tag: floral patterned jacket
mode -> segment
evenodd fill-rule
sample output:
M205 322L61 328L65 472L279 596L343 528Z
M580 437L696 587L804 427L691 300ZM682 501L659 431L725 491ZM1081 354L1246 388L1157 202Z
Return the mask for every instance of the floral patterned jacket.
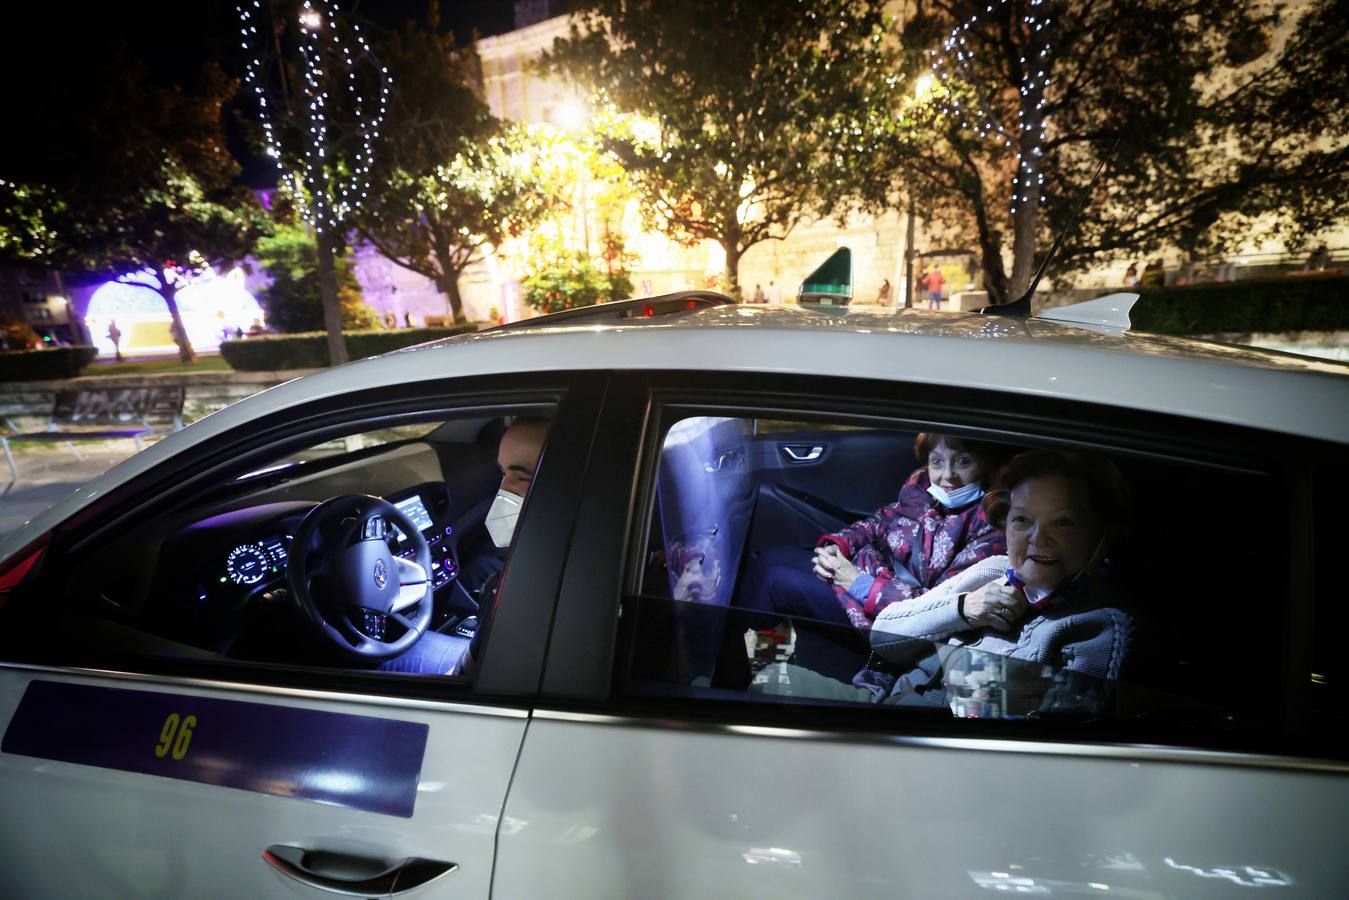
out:
M926 467L916 470L903 485L897 502L880 509L877 513L836 533L823 535L816 546L833 543L864 573L874 578L864 600L836 587L837 598L854 627L867 632L879 611L892 603L919 596L978 561L1007 552L1004 532L993 527L977 501L957 510L947 510L926 492L930 483Z

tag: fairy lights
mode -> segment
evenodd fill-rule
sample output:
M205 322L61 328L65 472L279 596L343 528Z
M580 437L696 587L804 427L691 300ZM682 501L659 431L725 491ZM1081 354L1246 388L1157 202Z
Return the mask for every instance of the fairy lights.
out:
M941 102L944 111L957 121L961 129L972 131L979 139L990 139L996 144L1010 148L1016 145L1017 172L1013 179L1010 211L1014 216L1021 204L1044 203L1044 177L1040 162L1044 132L1043 116L1044 93L1051 80L1046 74L1050 50L1049 35L1050 19L1040 10L1045 0L1028 0L1026 14L1021 18L1028 41L1027 56L1020 56L1021 75L1017 116L1019 133L1017 141L980 100L963 105L953 90L958 83L976 85L971 68L972 53L966 34L986 16L990 17L1011 0L998 0L952 29L939 50L930 50L932 76L946 89Z
M303 80L297 103L305 137L302 160L297 170L287 171L276 132L274 104L270 103L265 86L264 53L256 48L270 29L263 21L261 0L250 0L235 7L239 13L241 45L245 55L245 83L252 88L258 102L267 155L273 159L300 216L318 231L337 230L367 195L375 148L385 116L392 80L386 68L376 64L369 45L357 24L352 24L347 37L330 0L304 0L298 17ZM360 147L345 166L337 166L329 126L335 99L328 92L344 89ZM375 67L379 92L372 115L368 109L372 104L356 75L361 65Z

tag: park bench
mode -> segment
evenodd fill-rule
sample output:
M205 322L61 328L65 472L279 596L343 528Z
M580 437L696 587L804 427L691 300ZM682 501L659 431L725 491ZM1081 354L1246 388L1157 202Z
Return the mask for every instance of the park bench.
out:
M133 438L138 451L142 448L142 440L146 435L164 434L183 427L182 414L186 388L178 386L124 388L89 388L57 391L46 431L20 433L8 417L3 420L6 428L13 433L0 435L0 444L14 480L18 480L18 472L9 445L13 441L62 442L80 460L80 456L72 441Z

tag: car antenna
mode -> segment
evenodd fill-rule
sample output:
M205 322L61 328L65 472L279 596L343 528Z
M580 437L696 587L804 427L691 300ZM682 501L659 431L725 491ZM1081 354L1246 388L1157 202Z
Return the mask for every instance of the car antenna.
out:
M1109 159L1113 156L1122 138L1117 137L1110 150L1101 161L1089 184L1084 189L1071 219L1056 237L1040 265L1025 293L1018 299L1008 303L985 306L978 311L983 315L999 315L1029 318L1031 314L1031 300L1050 262L1054 257L1064 238L1074 227L1084 208L1091 193Z

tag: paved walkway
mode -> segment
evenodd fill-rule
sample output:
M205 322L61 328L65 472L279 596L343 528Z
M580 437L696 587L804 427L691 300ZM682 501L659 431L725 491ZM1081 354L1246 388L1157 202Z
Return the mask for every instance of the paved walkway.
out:
M135 443L129 439L103 442L81 441L75 444L84 460L79 460L61 444L11 443L19 473L19 479L11 481L8 467L0 458L0 536L8 534L85 483L135 453ZM33 430L41 430L40 423L51 410L52 392L61 388L146 386L179 382L187 387L186 419L192 420L266 388L313 370L276 372L240 372L158 373L111 377L84 377L63 381L19 382L0 384L0 405L8 416L28 417Z
M15 481L9 481L9 469L0 460L0 536L7 534L51 506L77 488L133 454L135 450L134 441L82 442L78 447L82 462L61 445L37 447L14 453L20 477Z

